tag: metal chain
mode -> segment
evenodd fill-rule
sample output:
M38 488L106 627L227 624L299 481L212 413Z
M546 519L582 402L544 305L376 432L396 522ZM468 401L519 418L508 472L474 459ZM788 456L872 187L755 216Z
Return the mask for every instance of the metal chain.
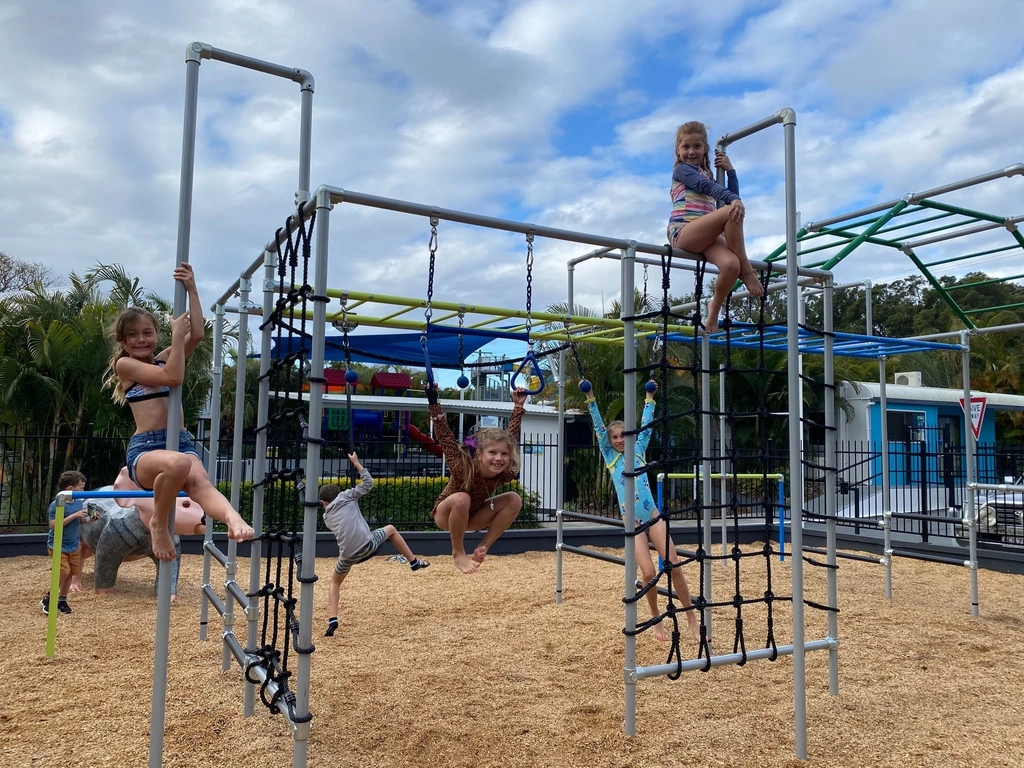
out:
M641 312L647 312L648 290L648 264L645 263L643 267L643 299Z
M432 299L434 282L436 253L438 245L438 233L437 228L439 220L433 216L430 220L431 230L429 245L429 266L427 296L425 314L425 321L429 325L432 315Z
M460 308L458 316L459 335L458 336L458 355L460 367L464 369L463 340L462 330L464 323L464 309Z
M347 303L347 296L341 299L342 322L343 350L347 368L351 368L349 329Z
M526 237L527 247L527 256L526 260L527 274L526 307L526 320L525 327L528 343L532 326L532 273L534 258L533 244L534 238L533 233L527 233Z

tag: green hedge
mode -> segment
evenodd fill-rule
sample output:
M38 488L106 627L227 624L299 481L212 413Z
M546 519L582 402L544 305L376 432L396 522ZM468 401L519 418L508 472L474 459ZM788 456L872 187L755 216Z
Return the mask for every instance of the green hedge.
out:
M429 514L435 501L447 484L447 478L397 477L375 478L373 489L359 500L360 509L372 528L393 524L401 531L438 530ZM275 506L276 514L297 515L301 521L302 501L296 494L294 482L282 482L264 491L264 515L266 520L267 510ZM517 479L496 489L496 493L517 492L523 500L523 508L511 528L537 528L540 498L537 493L527 491ZM244 482L240 489L239 513L251 523L253 490L251 482ZM320 478L318 487L332 482L345 489L357 483L346 477L338 478ZM230 482L217 485L222 493L230 500ZM318 513L318 530L326 531L322 516Z

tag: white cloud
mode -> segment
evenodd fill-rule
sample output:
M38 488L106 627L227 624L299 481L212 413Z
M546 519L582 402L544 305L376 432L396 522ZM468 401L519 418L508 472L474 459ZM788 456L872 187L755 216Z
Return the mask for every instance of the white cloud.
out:
M71 4L6 4L0 12L0 66L13 75L0 81L0 112L10 138L0 135L0 210L6 223L0 248L21 258L50 264L58 274L118 260L155 291L170 296L176 237L185 44L193 40L308 70L315 76L312 182L560 228L664 243L672 136L683 119L704 119L717 137L790 105L798 111L798 198L805 222L1019 162L1023 122L1016 97L1024 86L1020 33L999 1L966 13L957 2L910 3L735 0L689 6L670 0L541 0L438 3L386 0L377 3L183 2L160 5L96 1ZM191 249L205 300L213 299L252 261L290 212L297 176L298 86L209 60L202 62ZM425 295L427 223L424 219L340 204L332 215L331 284L413 297ZM443 223L435 296L520 308L525 300L523 236ZM747 230L751 255L764 255L783 240L782 132L775 128L732 146L749 212ZM534 307L565 300L566 261L590 247L537 239ZM598 103L622 114L612 137L565 155L564 120ZM580 265L575 274L577 301L599 308L618 297L618 264L604 259ZM951 200L1010 215L1024 212L1020 177L949 196ZM864 250L840 265L841 281L913 269L900 253ZM638 71L636 62L656 49L662 70Z

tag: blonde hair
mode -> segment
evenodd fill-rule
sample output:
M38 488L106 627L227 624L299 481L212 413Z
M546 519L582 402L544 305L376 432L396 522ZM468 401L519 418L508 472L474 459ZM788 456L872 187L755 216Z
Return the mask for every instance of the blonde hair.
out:
M702 123L698 121L689 121L684 123L677 128L674 147L675 161L677 163L682 162L678 155L678 146L682 138L687 135L694 135L702 137L705 144L705 154L701 163L701 168L710 175L711 173L710 150L707 127Z
M128 355L124 345L128 330L147 319L159 333L160 328L157 318L151 311L138 307L129 307L118 313L112 325L110 332L115 342L114 349L108 363L109 371L103 383L104 388L112 388L112 399L119 404L126 404L124 387L116 371L116 364L118 360Z
M460 446L460 452L462 456L465 479L463 484L462 491L471 492L479 467L479 457L487 447L496 443L505 442L509 447L509 464L506 470L515 474L519 472L521 465L521 461L516 442L505 429L488 427L477 430ZM471 439L472 452L467 444Z

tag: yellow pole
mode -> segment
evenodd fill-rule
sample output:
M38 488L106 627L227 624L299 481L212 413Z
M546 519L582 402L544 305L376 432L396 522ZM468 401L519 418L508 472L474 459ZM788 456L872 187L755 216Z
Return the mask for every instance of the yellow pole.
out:
M59 597L60 573L62 541L65 504L68 494L62 492L57 494L56 505L51 573L46 642L46 658L52 658L55 654L55 646L58 610L57 605Z

